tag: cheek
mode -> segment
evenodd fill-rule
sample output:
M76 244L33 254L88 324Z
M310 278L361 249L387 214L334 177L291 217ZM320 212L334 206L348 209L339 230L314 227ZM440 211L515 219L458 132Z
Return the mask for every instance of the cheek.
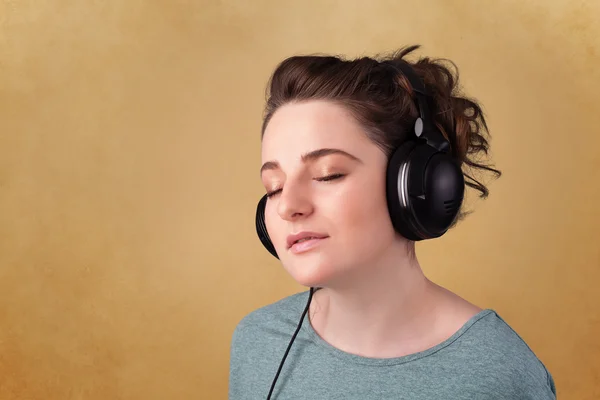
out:
M332 216L331 224L335 230L336 234L345 245L352 246L347 249L368 250L369 248L378 249L394 237L394 233L387 208L384 181L371 182L352 186L336 199L335 204L330 204L327 214Z

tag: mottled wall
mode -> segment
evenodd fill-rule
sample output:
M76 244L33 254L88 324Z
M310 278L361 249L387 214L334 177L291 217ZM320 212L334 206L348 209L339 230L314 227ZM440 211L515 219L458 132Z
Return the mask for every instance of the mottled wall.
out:
M373 54L416 42L424 46L419 54L451 58L458 64L466 90L484 103L492 133L493 158L505 175L490 185L491 197L473 204L476 212L440 241L418 244L420 258L428 276L479 305L494 308L512 324L553 372L561 398L593 399L600 398L600 249L600 177L599 135L600 117L600 2L590 0L418 1L299 1L27 1L0 1L0 399L226 399L230 334L239 319L254 308L301 290L260 245L253 227L255 205L263 190L258 178L260 117L266 80L277 62L292 53L331 52L352 55Z

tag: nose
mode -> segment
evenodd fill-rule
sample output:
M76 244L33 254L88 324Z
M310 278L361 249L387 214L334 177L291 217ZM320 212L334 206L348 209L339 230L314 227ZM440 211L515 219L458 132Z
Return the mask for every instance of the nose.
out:
M300 218L305 217L311 214L313 210L313 206L308 193L302 187L294 186L288 183L283 189L280 194L277 209L279 216L286 221L294 221Z

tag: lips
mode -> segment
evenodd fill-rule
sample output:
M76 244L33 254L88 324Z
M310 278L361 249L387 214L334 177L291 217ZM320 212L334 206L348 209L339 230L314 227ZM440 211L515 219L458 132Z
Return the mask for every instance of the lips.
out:
M304 231L306 232L302 232L295 234L287 236L287 246L289 250L294 244L312 239L323 239L328 237L328 235L323 233L312 232L308 232Z

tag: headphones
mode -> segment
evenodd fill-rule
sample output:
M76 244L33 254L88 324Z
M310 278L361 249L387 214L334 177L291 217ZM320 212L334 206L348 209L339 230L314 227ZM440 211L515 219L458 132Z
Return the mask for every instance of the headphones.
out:
M393 151L388 162L386 174L386 195L389 214L394 228L400 234L409 240L418 241L442 236L456 220L464 198L465 185L464 176L459 165L450 155L450 144L436 126L431 117L428 100L429 96L422 81L410 66L403 61L397 62L387 61L382 63L390 66L406 77L414 93L419 114L415 122L413 135ZM279 258L267 231L264 215L268 195L264 195L259 201L256 212L256 230L259 238L263 245L274 257Z

